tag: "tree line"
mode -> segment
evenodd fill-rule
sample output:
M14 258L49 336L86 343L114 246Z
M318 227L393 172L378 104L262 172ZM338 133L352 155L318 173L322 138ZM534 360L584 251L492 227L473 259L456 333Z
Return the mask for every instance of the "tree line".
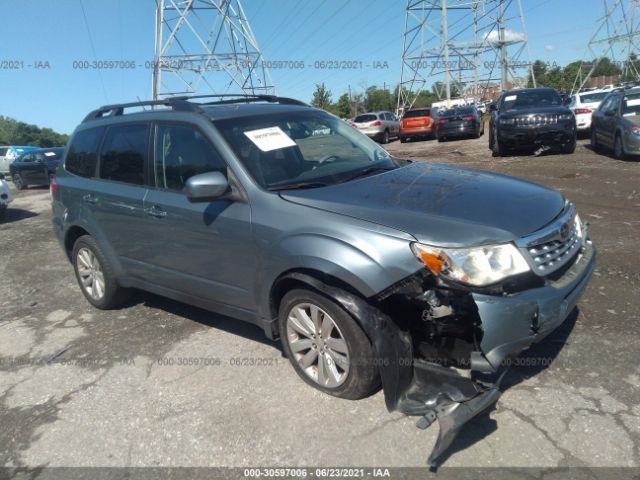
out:
M60 134L49 128L43 128L7 117L0 116L0 145L12 145L35 146L46 148L65 145L70 137L65 134Z
M351 94L346 92L341 95L334 101L332 92L323 84L317 84L310 104L328 111L342 118L350 118L362 112L383 110L394 111L398 104L398 86L392 89L380 88L374 85L366 88L364 92ZM551 87L563 92L571 91L578 77L578 83L574 86L579 87L581 80L578 76L579 72L584 79L593 65L580 61L575 61L563 67L540 60L536 60L532 66L537 86ZM633 63L634 68L623 70L624 65L605 57L598 60L591 77L610 76L620 76L619 81L623 82L636 80L629 70L640 71L640 60L632 53L628 61ZM420 92L413 107L430 107L433 102L441 100L437 92L444 92L442 82L435 82L431 89ZM463 86L453 81L451 87L451 98L462 96ZM527 82L530 88L534 85L530 74Z

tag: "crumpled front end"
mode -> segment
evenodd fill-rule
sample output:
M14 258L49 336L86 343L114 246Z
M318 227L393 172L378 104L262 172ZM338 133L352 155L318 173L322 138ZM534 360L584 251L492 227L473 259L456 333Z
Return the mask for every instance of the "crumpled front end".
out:
M548 277L528 277L483 290L448 284L432 275L425 269L420 271L367 300L338 288L323 284L316 279L304 279L336 300L358 320L375 346L387 408L420 417L417 422L418 428L426 428L437 419L440 425L439 437L427 463L433 468L437 466L438 460L468 421L494 404L500 396L500 383L507 370L510 359L547 335L562 323L572 310L587 285L595 267L595 248L584 233L584 241L563 269Z

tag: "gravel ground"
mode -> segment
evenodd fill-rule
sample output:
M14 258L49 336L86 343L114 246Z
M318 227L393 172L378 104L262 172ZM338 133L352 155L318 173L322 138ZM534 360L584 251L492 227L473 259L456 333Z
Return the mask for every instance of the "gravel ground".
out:
M277 344L266 340L256 327L140 291L123 309L105 312L91 308L79 291L71 268L52 233L48 189L32 188L15 194L15 199L2 225L0 297L0 463L3 467L104 466L349 466L422 467L438 433L436 425L420 432L412 419L385 410L382 392L361 401L346 401L320 394L299 380ZM492 159L484 138L441 143L433 141L388 144L388 150L397 156L471 166L522 177L561 190L577 204L583 219L591 222L591 235L600 250L595 276L574 314L545 342L526 353L525 358L551 358L551 365L519 366L510 371L505 391L494 410L473 420L452 447L445 464L449 467L631 467L640 468L640 370L638 348L640 297L640 261L637 236L640 230L640 162L616 160L593 152L581 141L574 155L518 156Z

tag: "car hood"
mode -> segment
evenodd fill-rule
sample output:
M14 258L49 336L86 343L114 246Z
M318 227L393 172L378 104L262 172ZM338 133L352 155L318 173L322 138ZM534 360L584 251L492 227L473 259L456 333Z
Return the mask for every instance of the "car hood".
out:
M560 193L532 183L501 175L477 170L424 162L417 162L397 169L341 184L321 188L282 192L281 197L287 201L352 217L390 227L412 235L419 241L444 246L468 246L510 241L534 232L554 220L564 209L565 199Z

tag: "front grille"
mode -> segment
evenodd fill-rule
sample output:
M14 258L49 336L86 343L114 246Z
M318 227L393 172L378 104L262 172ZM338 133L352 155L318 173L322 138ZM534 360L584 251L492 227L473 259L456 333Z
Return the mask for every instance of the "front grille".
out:
M535 127L542 126L550 125L554 125L558 124L559 119L557 114L548 114L546 115L532 115L520 117L517 117L515 121L517 126Z
M527 251L531 259L536 273L540 275L547 275L557 270L567 263L578 251L582 243L574 218L571 218L560 230L557 238L536 244L531 244L527 246Z

